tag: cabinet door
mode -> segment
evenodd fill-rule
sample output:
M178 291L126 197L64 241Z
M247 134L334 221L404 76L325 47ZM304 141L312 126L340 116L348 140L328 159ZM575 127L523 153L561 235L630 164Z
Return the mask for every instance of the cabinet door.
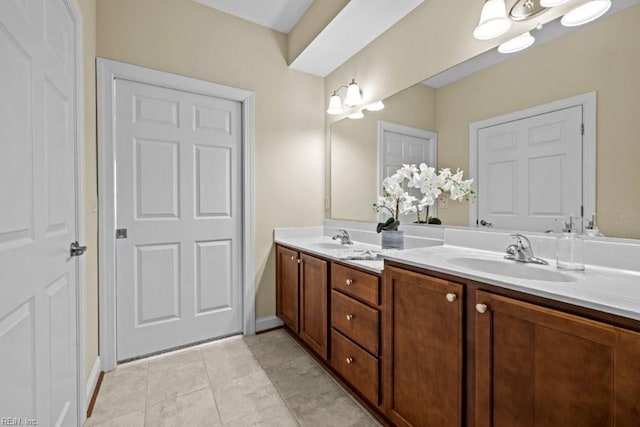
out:
M461 422L462 364L462 307L463 285L391 267L385 267L383 289L384 322L383 327L384 336L383 347L383 398L385 414L399 426L459 426Z
M277 246L276 258L276 314L289 328L298 333L298 312L299 302L298 304L299 278L298 274L299 259L298 252L279 246Z
M328 292L328 276L327 278L328 267L327 262L305 254L301 254L300 287L300 337L315 351L324 359L326 360L328 356L327 352L328 348L328 314L327 301L329 297Z
M637 426L640 419L640 334L524 302L479 291L476 294L476 353L475 370L476 402L475 425L501 427L538 426L551 427L579 426L583 427L626 426Z

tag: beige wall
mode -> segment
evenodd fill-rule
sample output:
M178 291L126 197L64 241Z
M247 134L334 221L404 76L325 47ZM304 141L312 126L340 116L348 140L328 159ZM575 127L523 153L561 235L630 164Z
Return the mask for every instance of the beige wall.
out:
M257 288L255 312L258 318L275 314L275 267L271 233L274 227L319 225L323 221L324 111L323 82L320 78L288 69L286 60L287 40L285 35L217 11L189 0L98 0L97 17L97 52L98 56L197 78L254 91L256 98L255 182L256 256L257 272L255 280ZM304 203L299 197L304 194Z
M509 60L437 90L437 130L439 137L439 166L461 167L468 171L469 123L584 93L597 91L597 213L601 231L607 236L616 237L640 238L640 193L636 190L640 180L640 169L636 166L640 155L640 140L637 129L640 107L640 6L636 6L621 13L594 23L577 31L531 50ZM468 209L466 204L449 204L449 208L440 211L440 216L447 224L468 225Z
M435 90L419 83L385 100L385 109L377 112L364 111L365 118L357 120L344 119L331 125L331 217L335 219L355 219L365 221L376 221L377 216L372 209L372 205L377 199L379 193L377 171L379 149L378 144L378 120L426 130L434 130L436 126L435 97Z
M84 297L85 327L84 343L85 361L84 383L88 380L93 365L98 355L98 303L97 294L98 290L97 271L97 205L96 150L96 108L95 61L96 39L96 0L78 0L83 19L84 32L83 39L84 71L84 123L85 127L84 140L85 185L84 189L85 207L85 229L84 242L89 248L84 257L86 267Z

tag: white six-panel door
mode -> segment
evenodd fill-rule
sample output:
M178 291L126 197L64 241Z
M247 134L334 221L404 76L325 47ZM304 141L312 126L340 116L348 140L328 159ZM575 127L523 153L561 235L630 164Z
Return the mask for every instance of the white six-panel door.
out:
M116 79L116 159L117 229L127 229L127 238L116 240L117 357L120 361L192 343L242 331L241 258L242 193L241 188L241 103L140 83Z
M76 211L76 82L75 21L64 0L2 0L0 4L0 347L0 416L35 419L42 426L77 426L77 421L76 258L70 258L69 246L77 238Z
M560 223L555 219L570 215L581 216L583 188L583 153L582 134L583 106L577 106L480 129L478 133L478 219L491 224L496 228L534 231L559 230Z

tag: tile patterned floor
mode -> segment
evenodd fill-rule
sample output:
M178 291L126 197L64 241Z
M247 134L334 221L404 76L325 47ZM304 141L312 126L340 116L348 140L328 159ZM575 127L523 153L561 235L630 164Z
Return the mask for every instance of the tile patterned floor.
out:
M190 349L126 364L105 375L92 417L87 421L86 426L117 427L150 426L154 427L245 426L270 426L277 427L300 426L362 427L379 425L289 336L282 329L251 337L235 337Z

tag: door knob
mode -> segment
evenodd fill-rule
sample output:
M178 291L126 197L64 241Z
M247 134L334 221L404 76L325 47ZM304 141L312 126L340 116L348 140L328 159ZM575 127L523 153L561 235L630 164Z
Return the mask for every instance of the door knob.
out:
M78 242L79 241L76 241L71 243L70 248L70 256L73 257L77 257L81 256L86 252L87 248L87 246L80 246Z
M351 286L353 284L353 280L351 279L346 279L346 284L347 286Z
M351 314L347 314L346 317L347 320L350 321L353 319L353 315Z
M354 360L353 359L352 357L347 357L346 359L346 363L350 365L351 364L352 364Z
M455 293L447 293L446 296L447 301L452 302L456 301L457 297Z
M487 312L488 308L486 304L476 304L476 310L480 313L482 314Z

